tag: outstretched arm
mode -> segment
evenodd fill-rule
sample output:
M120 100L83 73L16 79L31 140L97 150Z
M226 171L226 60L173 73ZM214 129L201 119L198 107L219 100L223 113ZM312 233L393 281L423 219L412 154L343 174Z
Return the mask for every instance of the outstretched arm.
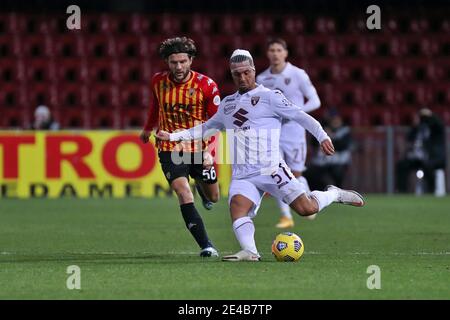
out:
M213 135L224 128L221 114L220 109L216 114L208 120L202 124L188 129L173 133L169 133L164 131L157 132L156 137L161 140L178 141L186 141L199 139L206 138Z
M334 152L334 148L330 138L324 130L318 121L288 100L281 92L277 91L272 95L271 102L274 106L275 113L282 118L294 121L298 123L314 136L320 144L324 152L328 155L332 155Z
M300 72L298 76L300 77L300 89L307 101L302 107L302 110L308 113L309 113L319 108L321 104L321 102L316 90L306 72L302 71L303 72Z

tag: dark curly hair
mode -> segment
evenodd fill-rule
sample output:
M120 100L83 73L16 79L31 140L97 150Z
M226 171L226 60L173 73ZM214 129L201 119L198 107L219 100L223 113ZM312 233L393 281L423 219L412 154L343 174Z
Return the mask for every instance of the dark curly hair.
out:
M185 53L192 57L196 57L197 51L194 41L192 39L185 37L176 37L174 38L170 38L165 40L160 44L159 49L159 54L163 59L167 59L171 54L181 53Z

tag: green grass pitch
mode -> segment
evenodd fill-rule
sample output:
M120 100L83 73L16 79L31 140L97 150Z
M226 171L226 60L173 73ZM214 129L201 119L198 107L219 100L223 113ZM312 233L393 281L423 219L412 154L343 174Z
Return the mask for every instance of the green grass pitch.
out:
M184 225L175 199L78 200L72 199L50 200L0 200L0 299L450 299L450 198L368 196L366 208L356 208L333 204L311 222L295 216L296 226L291 230L301 236L305 245L305 254L298 263L279 263L270 254L271 241L278 232L274 226L278 218L277 206L273 199L265 199L255 222L257 244L263 258L261 263L225 263L218 259L202 260L198 255L199 250ZM234 253L239 248L232 231L226 200L222 199L210 213L197 205L205 221L209 235L222 254ZM81 268L81 290L70 290L66 288L67 268L72 264ZM372 265L379 265L381 273L381 289L369 290L366 285L368 276L367 268Z

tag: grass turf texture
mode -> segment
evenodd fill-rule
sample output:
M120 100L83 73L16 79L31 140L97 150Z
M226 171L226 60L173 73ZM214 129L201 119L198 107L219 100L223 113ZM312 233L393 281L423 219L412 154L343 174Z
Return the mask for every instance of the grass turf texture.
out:
M296 226L291 230L301 236L305 245L305 253L299 263L276 263L270 252L271 243L278 231L274 226L278 218L278 210L274 199L265 199L258 216L255 220L257 245L263 256L263 263L225 263L217 259L205 260L198 257L199 250L184 225L175 199L79 200L1 200L0 205L0 299L450 299L450 198L369 196L364 209L332 204L312 222L296 216ZM239 248L232 231L226 201L222 200L209 213L198 205L212 239L222 254L234 253ZM68 290L66 267L77 264L81 269L81 290ZM369 265L378 265L381 270L381 290L369 290L366 286Z

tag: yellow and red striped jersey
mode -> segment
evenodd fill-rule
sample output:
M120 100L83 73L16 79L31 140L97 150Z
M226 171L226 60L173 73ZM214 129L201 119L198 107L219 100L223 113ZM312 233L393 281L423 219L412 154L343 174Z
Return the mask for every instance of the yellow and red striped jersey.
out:
M188 129L204 122L215 114L220 103L220 94L216 83L208 77L195 71L191 71L189 79L183 83L178 83L173 81L170 76L170 72L166 71L154 74L151 82L153 97L148 116L144 129L148 131L152 130L156 128L172 133L178 130ZM161 141L157 140L157 146L160 151L168 151L179 150L178 146L179 142ZM199 151L201 150L194 150L194 143L183 143L183 150L187 152Z

